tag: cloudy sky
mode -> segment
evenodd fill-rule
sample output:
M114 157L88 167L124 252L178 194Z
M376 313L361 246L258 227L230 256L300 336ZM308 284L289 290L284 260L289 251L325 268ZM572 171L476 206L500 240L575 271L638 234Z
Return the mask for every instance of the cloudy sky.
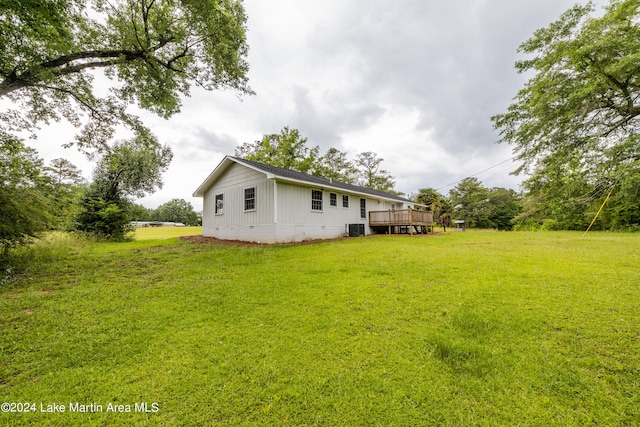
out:
M358 152L373 151L384 159L383 165L396 179L396 189L409 194L425 187L433 187L446 194L457 181L475 174L488 187L500 186L517 189L522 178L509 175L518 166L507 160L512 157L511 146L496 143L498 135L491 125L490 116L503 112L526 80L514 70L518 46L539 28L547 25L576 2L572 0L398 0L393 2L378 0L244 0L248 21L250 84L256 95L239 98L231 91L208 92L194 89L190 98L185 99L181 113L167 121L149 114L142 115L145 121L163 142L173 148L174 160L166 175L164 188L138 202L153 208L173 198L183 198L201 210L201 199L190 196L225 155L234 153L234 148L244 142L254 142L269 133L278 133L285 126L298 129L311 146L319 145L322 153L332 146L347 152L352 160ZM43 139L66 142L69 138L62 125L45 130L39 140L32 144L45 158L66 157L82 168L86 177L90 178L91 168L75 150L62 150L57 142L43 143Z

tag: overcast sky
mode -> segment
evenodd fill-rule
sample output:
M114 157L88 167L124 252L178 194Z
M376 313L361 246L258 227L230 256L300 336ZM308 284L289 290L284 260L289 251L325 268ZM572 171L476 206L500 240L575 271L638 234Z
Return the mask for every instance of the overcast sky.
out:
M185 99L182 111L167 121L149 114L143 114L144 121L174 153L173 161L166 175L163 189L137 202L153 208L173 198L186 199L199 211L203 201L190 196L224 156L233 153L236 145L261 139L264 134L277 133L285 126L298 129L311 146L319 145L323 154L330 146L348 152L350 158L363 151L374 151L384 159L383 165L396 179L396 190L410 194L426 187L434 187L445 195L457 181L491 167L477 176L485 186L517 188L522 178L509 175L518 166L507 160L512 157L511 146L496 143L498 136L490 120L491 116L504 111L526 80L514 70L518 46L538 28L546 26L577 1L569 0L398 0L393 2L378 0L245 0L248 23L250 84L256 95L239 98L233 91L208 92L194 89L190 98ZM62 156L71 160L90 178L91 167L74 149L66 150L58 147L71 138L62 125L43 130L41 138L31 144L47 160Z

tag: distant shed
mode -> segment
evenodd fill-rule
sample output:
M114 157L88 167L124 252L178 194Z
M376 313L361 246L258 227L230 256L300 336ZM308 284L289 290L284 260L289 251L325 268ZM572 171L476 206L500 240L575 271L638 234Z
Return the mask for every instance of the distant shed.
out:
M149 221L132 221L131 224L134 228L157 227L183 227L186 225L182 223L172 222Z

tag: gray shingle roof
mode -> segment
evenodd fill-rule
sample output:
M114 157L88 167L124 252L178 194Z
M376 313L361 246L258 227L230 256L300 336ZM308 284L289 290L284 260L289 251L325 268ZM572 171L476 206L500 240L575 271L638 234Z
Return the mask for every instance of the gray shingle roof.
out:
M277 167L257 162L236 157L228 156L233 160L239 163L248 165L265 172L281 177L323 186L329 186L351 192L362 193L374 196L401 201L407 203L414 203L413 201L393 194L355 185L344 183L334 180L330 180L326 178L311 175L292 170Z

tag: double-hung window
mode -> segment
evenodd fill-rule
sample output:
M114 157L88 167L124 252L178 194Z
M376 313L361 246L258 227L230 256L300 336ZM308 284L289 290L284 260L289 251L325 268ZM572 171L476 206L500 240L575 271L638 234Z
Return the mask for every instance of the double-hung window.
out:
M330 193L330 206L333 207L337 207L337 194L335 193Z
M342 198L342 204L343 208L349 208L349 196L347 195L343 195Z
M256 189L255 187L252 187L244 189L244 210L247 211L251 211L256 209Z
M360 200L360 217L364 219L366 219L366 199L362 198Z
M224 198L223 194L219 194L215 195L215 214L218 215L222 215L224 212Z
M312 190L311 205L312 210L315 211L322 211L323 209L323 192L320 190Z

